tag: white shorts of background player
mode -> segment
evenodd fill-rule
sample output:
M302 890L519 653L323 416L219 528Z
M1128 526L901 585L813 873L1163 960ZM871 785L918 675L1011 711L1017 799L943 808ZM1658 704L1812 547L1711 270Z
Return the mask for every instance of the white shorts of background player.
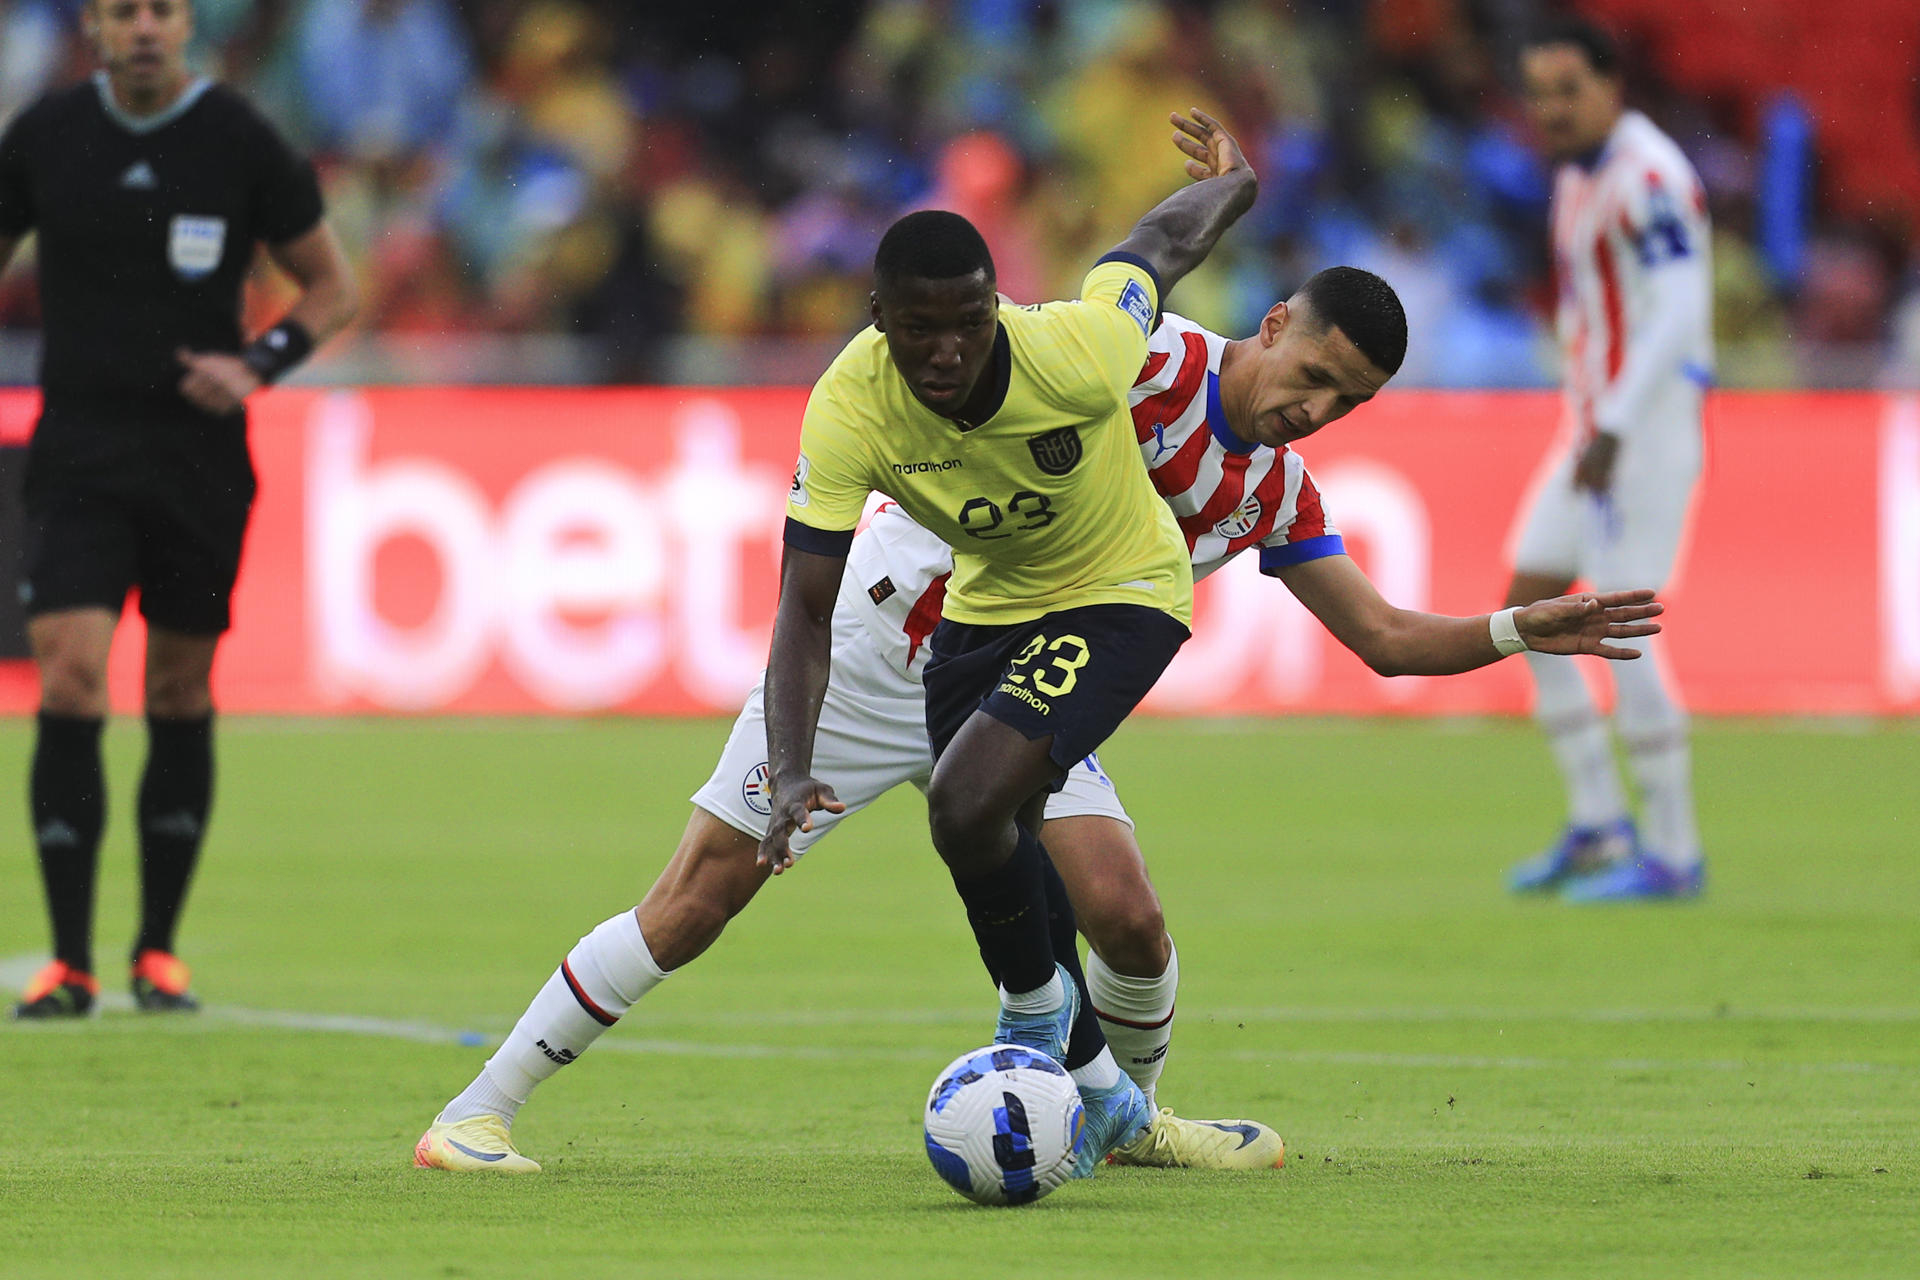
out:
M1699 399L1696 392L1689 407L1675 406L1654 429L1625 438L1617 457L1609 493L1603 496L1573 488L1572 477L1578 445L1563 446L1544 464L1516 526L1511 562L1516 572L1580 580L1596 591L1642 588L1666 589L1684 544L1702 465Z

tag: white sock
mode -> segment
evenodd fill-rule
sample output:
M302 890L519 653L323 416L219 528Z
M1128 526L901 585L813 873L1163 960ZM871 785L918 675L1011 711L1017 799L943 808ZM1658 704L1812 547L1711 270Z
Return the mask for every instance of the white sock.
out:
M1003 986L1000 990L1002 1006L1009 1012L1021 1014L1036 1014L1052 1012L1059 1009L1065 1000L1065 992L1057 967L1046 984L1030 992L1010 993Z
M578 1057L628 1009L668 975L656 965L633 912L629 909L606 921L582 938L543 986L474 1082L442 1111L439 1120L453 1122L488 1111L510 1123L535 1086Z
M1090 953L1086 965L1086 977L1095 1012L1120 1067L1136 1082L1152 1106L1169 1048L1178 982L1178 951L1171 948L1167 967L1159 977L1143 978L1122 975L1110 968L1096 953Z
M1121 1079L1121 1071L1110 1048L1104 1046L1096 1058L1069 1072L1078 1087L1084 1090L1103 1090L1112 1088Z
M1692 797L1688 717L1671 696L1659 661L1646 640L1630 642L1648 655L1635 662L1616 664L1615 677L1618 699L1615 720L1642 798L1645 817L1642 842L1647 852L1677 870L1689 870L1701 861L1701 853Z
M1548 739L1567 789L1570 823L1583 827L1600 827L1627 816L1627 805L1607 731L1575 662L1564 656L1528 653L1526 657L1536 685L1535 717Z

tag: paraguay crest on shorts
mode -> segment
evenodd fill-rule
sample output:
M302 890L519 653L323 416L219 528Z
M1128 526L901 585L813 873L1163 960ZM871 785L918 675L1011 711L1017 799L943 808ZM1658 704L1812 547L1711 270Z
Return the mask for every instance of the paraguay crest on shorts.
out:
M1077 464L1082 455L1082 447L1077 428L1070 425L1028 438L1027 443L1036 464L1042 473L1052 476L1064 476Z
M219 265L222 258L227 224L224 218L207 216L177 215L170 220L168 248L168 261L177 275L188 281L198 280L212 273Z
M772 812L772 797L769 776L769 766L763 761L747 773L742 784L742 799L753 812L764 816L770 816Z

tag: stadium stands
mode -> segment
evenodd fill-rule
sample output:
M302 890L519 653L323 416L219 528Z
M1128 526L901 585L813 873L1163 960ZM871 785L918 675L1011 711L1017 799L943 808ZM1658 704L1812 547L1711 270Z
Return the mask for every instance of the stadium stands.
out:
M1324 261L1351 260L1394 277L1421 335L1401 380L1426 385L1544 385L1544 174L1529 152L1508 85L1516 30L1549 0L1298 0L1290 5L1090 0L950 6L926 0L838 0L806 9L729 0L640 22L617 0L291 0L199 5L204 63L249 91L321 157L332 209L366 282L362 326L383 340L336 346L309 376L350 381L790 381L863 317L867 249L888 218L917 204L963 204L991 233L1016 293L1059 295L1090 250L1114 238L1109 212L1172 180L1160 154L1163 111L1197 97L1232 120L1264 174L1262 203L1213 267L1184 285L1179 305L1211 324L1235 329ZM1920 379L1920 279L1909 232L1920 203L1920 124L1912 107L1920 22L1911 0L1862 0L1811 6L1780 0L1584 0L1573 5L1622 31L1637 60L1635 97L1690 149L1715 198L1724 377L1735 386ZM1794 229L1812 274L1789 269L1761 241L1757 208L1768 111L1786 89L1809 111L1821 169L1809 226ZM0 113L86 68L70 0L0 0ZM35 303L28 271L0 285L0 383L27 381Z

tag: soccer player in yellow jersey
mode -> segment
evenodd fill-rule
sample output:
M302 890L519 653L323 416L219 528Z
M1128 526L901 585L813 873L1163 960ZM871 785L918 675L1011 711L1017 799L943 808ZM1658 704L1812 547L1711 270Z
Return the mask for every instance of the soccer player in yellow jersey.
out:
M804 418L788 513L780 593L765 692L773 816L759 858L777 873L793 863L787 839L816 810L840 807L831 787L811 776L812 744L829 670L832 611L853 534L870 490L885 493L955 550L955 568L925 674L927 728L937 762L927 794L932 841L948 867L1002 1001L995 1040L1040 1050L1063 1062L1080 1086L1089 1124L1082 1176L1151 1121L1145 1096L1114 1062L1084 988L1068 894L1036 836L1046 795L1120 724L1156 681L1188 635L1193 588L1186 542L1142 467L1127 405L1162 298L1253 202L1257 181L1233 139L1209 115L1171 116L1194 183L1156 206L1087 276L1079 300L1024 307L1000 302L988 246L964 218L938 210L911 214L891 226L876 251L871 328L852 340L815 386Z

